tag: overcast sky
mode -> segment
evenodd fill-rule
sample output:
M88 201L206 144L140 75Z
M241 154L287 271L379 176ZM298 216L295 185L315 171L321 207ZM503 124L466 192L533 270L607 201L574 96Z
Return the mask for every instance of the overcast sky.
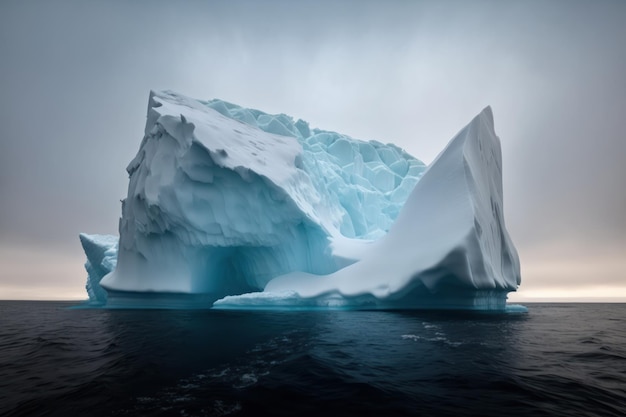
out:
M128 179L125 168L138 149L142 137L149 90L168 88L199 99L219 98L272 113L286 113L324 129L339 131L354 137L395 143L429 163L450 139L484 107L491 104L503 149L505 218L522 263L522 285L516 299L532 297L626 297L626 66L626 2L622 1L323 1L308 2L284 1L1 1L0 7L0 298L37 299L85 298L83 259L78 232L117 234L121 198L125 197Z

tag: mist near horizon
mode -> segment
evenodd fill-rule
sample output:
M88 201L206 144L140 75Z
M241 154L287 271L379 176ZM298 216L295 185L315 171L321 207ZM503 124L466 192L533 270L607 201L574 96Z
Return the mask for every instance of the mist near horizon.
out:
M494 110L496 132L502 140L504 175L504 211L508 229L521 255L522 283L518 297L626 297L626 192L624 188L626 144L622 123L626 101L626 50L619 45L626 36L626 4L618 1L505 4L491 1L467 2L325 2L312 4L235 2L171 4L165 2L91 3L65 1L54 4L43 2L6 2L0 5L0 86L3 92L0 103L0 298L84 298L84 260L78 240L78 232L118 234L119 200L125 196L128 183L125 167L136 153L143 134L148 93L152 89L171 89L199 99L218 98L271 113L284 113L307 120L313 126L338 131L360 139L395 143L426 163L431 162L458 130L489 104Z

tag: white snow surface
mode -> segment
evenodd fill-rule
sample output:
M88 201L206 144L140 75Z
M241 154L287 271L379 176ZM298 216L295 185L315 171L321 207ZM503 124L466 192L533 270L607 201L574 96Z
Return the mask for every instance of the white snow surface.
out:
M103 239L81 234L89 265L88 292L91 300L115 306L116 301L141 304L145 293L145 308L159 298L161 308L175 298L176 306L185 305L179 295L202 301L207 309L216 299L215 308L471 308L502 309L508 292L516 289L520 281L519 260L503 223L500 143L494 132L491 110L487 108L463 129L429 168L397 146L356 140L341 134L310 128L306 122L282 114L272 115L219 100L199 101L168 91L150 93L145 135L139 150L127 168L130 178L127 198L123 201L116 269L94 268L101 260L94 247L107 247ZM178 297L159 297L161 293Z

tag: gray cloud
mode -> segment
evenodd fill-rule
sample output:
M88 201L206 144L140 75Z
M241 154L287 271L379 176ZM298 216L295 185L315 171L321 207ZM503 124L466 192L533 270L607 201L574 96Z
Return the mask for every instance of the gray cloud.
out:
M120 199L126 194L127 178L124 169L138 148L142 134L149 89L172 89L199 98L220 98L270 112L283 112L309 120L313 125L343 132L359 138L394 142L430 162L454 134L487 104L493 106L497 131L503 141L506 219L522 255L533 262L535 250L550 242L567 242L579 257L598 248L626 248L626 192L624 187L626 142L622 125L626 107L626 51L621 44L626 37L626 3L618 1L424 2L229 2L14 2L0 4L0 242L3 246L38 247L52 246L81 259L77 232L116 233ZM13 285L15 280L5 273L0 280ZM553 275L555 286L568 279Z

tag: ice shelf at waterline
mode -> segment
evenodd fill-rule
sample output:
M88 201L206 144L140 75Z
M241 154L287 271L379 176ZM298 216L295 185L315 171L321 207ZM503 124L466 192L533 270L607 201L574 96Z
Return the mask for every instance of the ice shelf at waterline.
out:
M119 246L116 237L80 234L87 257L89 301L109 307L164 308L423 308L503 310L508 292L515 291L520 283L519 258L504 225L500 139L495 135L491 108L486 108L454 137L429 167L394 145L356 140L342 134L310 128L306 122L282 114L272 115L219 100L199 101L168 91L150 93L145 135L138 152L127 168L130 178L127 198L122 203Z

